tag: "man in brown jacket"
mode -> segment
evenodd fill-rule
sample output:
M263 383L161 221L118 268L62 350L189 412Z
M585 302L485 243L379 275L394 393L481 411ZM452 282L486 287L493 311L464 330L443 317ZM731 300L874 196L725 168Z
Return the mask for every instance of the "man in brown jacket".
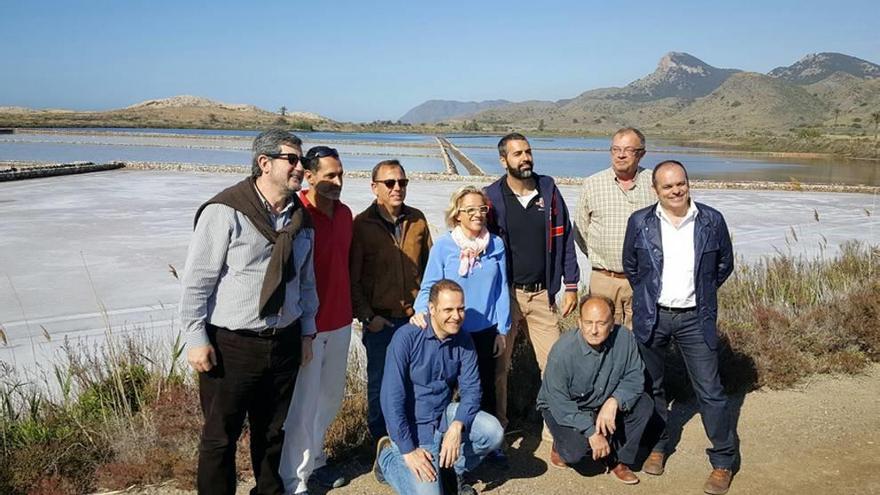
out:
M408 182L403 166L396 160L386 160L377 164L372 171L372 190L377 199L354 219L350 259L351 291L354 315L363 324L363 338L367 359L368 391L368 427L373 437L378 440L387 434L384 418L381 411L379 394L384 370L386 350L396 329L408 322L413 312L413 304L419 290L432 242L426 219L422 212L404 204Z

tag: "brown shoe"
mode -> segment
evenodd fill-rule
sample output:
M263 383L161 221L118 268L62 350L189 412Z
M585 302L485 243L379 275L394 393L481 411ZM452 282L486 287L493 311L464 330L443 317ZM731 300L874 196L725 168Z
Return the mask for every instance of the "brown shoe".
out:
M551 445L550 460L550 464L554 467L561 469L569 469L569 466L565 463L556 450L555 446L555 442Z
M665 455L663 452L652 451L642 466L642 472L652 475L658 476L663 474L665 469L664 467Z
M711 495L723 495L727 493L729 489L732 477L732 473L730 469L714 468L705 483L703 488L705 493Z
M619 463L611 469L610 473L614 475L616 479L625 484L631 485L639 483L639 479L626 464Z

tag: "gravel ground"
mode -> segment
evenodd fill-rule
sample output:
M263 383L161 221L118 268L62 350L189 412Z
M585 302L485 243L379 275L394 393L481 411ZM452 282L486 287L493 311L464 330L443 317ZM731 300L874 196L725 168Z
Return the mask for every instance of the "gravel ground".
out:
M880 365L874 365L863 375L852 377L820 376L797 388L783 391L758 391L732 399L741 447L742 467L733 480L730 494L867 494L880 493L880 480L876 473L880 456ZM474 474L480 481L476 486L480 492L501 495L516 495L588 493L595 494L643 494L702 493L701 486L710 469L704 452L707 442L693 403L673 404L674 436L679 438L675 453L668 459L666 475L655 477L640 473L641 484L626 487L587 463L573 469L561 470L548 465L549 447L535 432L509 434L511 466L507 471L482 466ZM344 466L352 481L348 486L328 492L316 487L309 493L341 495L362 494L392 494L392 489L377 483L369 472L368 462L351 461ZM196 492L177 489L170 485L133 489L126 492L141 495L188 495ZM239 488L238 494L246 494L252 485L252 480L245 480Z

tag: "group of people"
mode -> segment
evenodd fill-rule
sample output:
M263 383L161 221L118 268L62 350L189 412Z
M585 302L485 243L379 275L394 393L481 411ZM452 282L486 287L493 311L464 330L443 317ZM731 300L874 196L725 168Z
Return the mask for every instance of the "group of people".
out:
M323 452L324 435L342 403L353 320L359 320L367 363L367 425L377 447L373 474L400 494L476 493L464 476L488 456L505 463L504 431L507 426L508 374L518 333L529 339L542 376L536 407L544 418L543 438L551 442L549 464L563 469L585 457L603 461L613 477L629 485L640 481L633 470L640 446L651 449L641 471L662 476L669 450L663 364L672 339L684 357L712 448L707 450L713 469L703 488L709 494L727 493L737 452L726 399L719 379L716 291L733 269L732 245L722 214L690 199L687 173L683 164L669 159L648 170L638 166L645 153L645 137L637 128L623 128L612 136L610 168L585 179L575 222L552 177L536 173L529 140L518 132L505 135L497 144L504 175L483 189L465 185L454 192L443 217L450 230L433 241L425 214L405 203L409 181L399 160L382 160L372 169L371 188L376 200L356 216L340 201L344 171L338 151L318 145L303 154L301 139L278 128L261 133L253 142L252 175L213 197L199 208L183 274L180 315L186 334L188 360L198 375L204 422L200 443L197 481L199 494L233 494L236 486L235 449L247 417L255 485L252 494L307 494L310 479L330 489L347 483L338 468L328 464ZM578 300L580 277L575 245L587 255L592 266L588 294ZM560 319L577 310L578 329L560 332Z

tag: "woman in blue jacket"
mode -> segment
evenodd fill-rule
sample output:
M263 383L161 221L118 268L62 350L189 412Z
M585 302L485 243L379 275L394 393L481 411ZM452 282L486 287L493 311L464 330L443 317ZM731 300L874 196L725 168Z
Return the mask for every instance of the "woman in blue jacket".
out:
M502 239L488 232L486 225L486 217L488 210L488 200L483 191L473 186L464 186L453 193L445 213L445 220L451 231L438 238L431 249L419 292L414 305L416 313L411 319L412 323L422 328L426 326L425 315L428 309L428 297L431 287L438 281L445 278L453 280L460 284L464 290L465 300L465 319L461 328L472 336L477 355L482 394L481 410L495 415L495 358L501 355L505 347L505 338L510 326L510 299L506 271L506 256Z

